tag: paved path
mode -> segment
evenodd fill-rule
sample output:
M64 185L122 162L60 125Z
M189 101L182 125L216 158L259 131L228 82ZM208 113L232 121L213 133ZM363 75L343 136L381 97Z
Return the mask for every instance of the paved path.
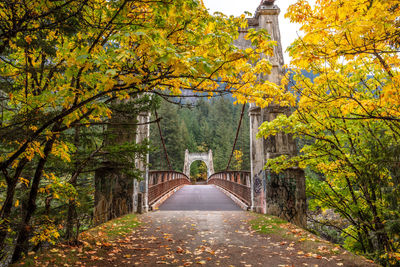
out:
M248 221L258 216L252 213L243 211L155 211L139 216L142 226L126 237L114 243L101 258L95 257L89 252L88 256L91 260L84 260L86 266L107 267L130 266L150 267L165 266L203 266L212 267L216 266L225 267L300 267L308 266L317 267L378 267L363 260L358 259L354 260L345 259L349 254L340 249L336 255L320 255L317 247L327 245L319 243L311 247L304 247L303 242L296 241L292 238L272 235L261 235L251 229Z
M219 190L213 185L187 185L178 191L163 203L159 208L159 210L166 211L178 210L185 211L239 211L241 210L232 200Z
M87 252L77 265L104 267L132 266L151 267L167 265L171 266L248 267L301 267L305 266L336 267L340 266L353 267L369 267L376 266L360 258L354 258L342 249L338 249L333 253L324 254L330 245L325 241L317 241L314 236L289 224L278 225L283 231L283 235L272 234L262 235L252 229L250 221L261 216L250 212L243 211L231 200L213 185L187 185L178 191L160 207L160 210L140 215L141 226L126 236L104 247L99 247L102 253L91 251Z

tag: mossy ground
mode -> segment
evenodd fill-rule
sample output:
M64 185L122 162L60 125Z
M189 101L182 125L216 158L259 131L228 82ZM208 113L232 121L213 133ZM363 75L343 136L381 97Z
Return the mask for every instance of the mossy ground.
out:
M81 233L79 237L80 245L75 247L62 243L58 244L50 249L43 250L36 253L30 252L29 255L19 262L11 266L72 266L79 265L79 259L82 254L93 254L97 258L106 256L108 252L109 248L113 246L113 242L133 232L140 224L135 214L129 214L122 217L112 220Z

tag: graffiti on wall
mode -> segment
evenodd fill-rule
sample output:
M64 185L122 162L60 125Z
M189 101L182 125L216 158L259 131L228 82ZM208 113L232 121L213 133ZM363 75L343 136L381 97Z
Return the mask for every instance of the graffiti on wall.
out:
M262 171L255 175L254 180L254 185L253 189L255 194L260 194L263 189L265 193L266 189L265 174L265 173L266 172L262 170Z

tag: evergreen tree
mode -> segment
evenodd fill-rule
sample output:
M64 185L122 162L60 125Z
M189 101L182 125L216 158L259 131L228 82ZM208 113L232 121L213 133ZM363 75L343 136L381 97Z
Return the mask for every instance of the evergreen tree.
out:
M166 148L173 170L182 171L184 162L184 152L190 139L186 125L182 119L178 116L178 107L175 105L167 102L163 102L158 112L160 119L160 124L162 135L164 139ZM151 169L168 169L168 164L167 164L157 125L152 125L151 130L151 142L154 150L151 154L150 159Z

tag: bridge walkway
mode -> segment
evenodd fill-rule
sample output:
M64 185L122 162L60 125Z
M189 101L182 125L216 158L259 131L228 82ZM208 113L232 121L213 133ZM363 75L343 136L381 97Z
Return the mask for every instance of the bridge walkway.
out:
M218 189L217 189L215 185L185 185L179 190L169 198L161 205L160 204L159 210L170 211L174 210L191 211L240 211L240 207L227 196Z

